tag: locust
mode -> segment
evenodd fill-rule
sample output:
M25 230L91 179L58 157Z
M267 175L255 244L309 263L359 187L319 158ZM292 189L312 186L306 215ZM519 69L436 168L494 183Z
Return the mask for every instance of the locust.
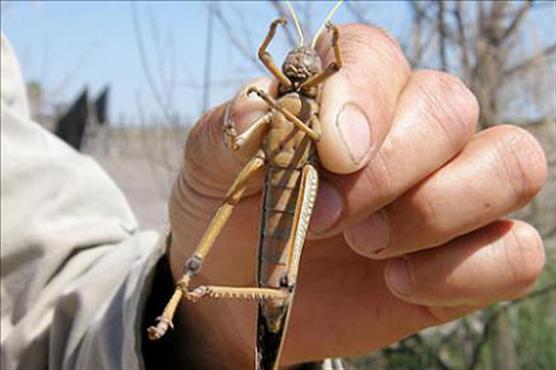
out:
M250 299L258 301L255 365L255 369L274 370L278 368L294 296L301 256L309 223L317 195L319 177L317 169L318 161L315 144L321 138L321 125L319 115L322 83L341 69L342 61L338 28L329 21L340 4L339 0L330 12L309 46L304 44L303 32L291 4L287 3L299 36L299 45L288 53L280 70L267 49L279 25L287 26L287 20L283 17L273 21L258 51L258 58L278 82L278 95L275 99L268 93L255 87L247 88L247 95L255 94L269 106L268 112L254 122L242 134L238 134L233 124L228 121L223 125L228 147L235 152L262 132L263 138L261 148L248 161L234 181L198 244L192 256L186 261L181 279L177 283L173 294L156 324L148 328L149 339L154 340L161 338L169 328L173 328L172 320L178 304L182 298L195 302L202 298ZM199 272L206 257L236 205L240 202L249 182L259 170L266 170L263 186L259 245L257 267L257 287L201 286L191 289L190 282ZM325 66L315 48L316 40L325 29L331 34L330 41L335 58Z

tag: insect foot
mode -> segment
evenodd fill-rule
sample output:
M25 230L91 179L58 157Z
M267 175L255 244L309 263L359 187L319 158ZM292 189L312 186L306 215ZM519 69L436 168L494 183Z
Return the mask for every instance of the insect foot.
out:
M173 329L173 323L169 320L163 316L160 316L155 319L157 322L156 326L151 326L147 329L148 335L149 340L155 340L159 339L165 334L168 329L169 328Z

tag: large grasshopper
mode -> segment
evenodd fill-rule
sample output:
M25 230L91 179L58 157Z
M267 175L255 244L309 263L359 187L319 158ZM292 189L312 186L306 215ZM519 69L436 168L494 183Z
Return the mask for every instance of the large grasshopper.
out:
M182 278L177 282L175 291L156 324L148 329L149 338L153 340L161 337L172 324L172 319L178 304L182 297L194 302L203 297L220 298L255 299L259 301L257 323L256 354L256 369L277 369L293 299L301 255L318 188L315 145L321 136L321 127L319 119L319 105L322 83L340 69L342 65L338 28L328 21L340 4L340 0L332 10L323 24L331 35L331 43L334 53L334 60L323 69L321 60L314 47L323 26L315 36L310 47L304 45L301 28L291 5L287 3L300 37L300 45L288 54L280 71L267 50L279 24L286 25L287 21L283 18L273 21L265 38L258 51L258 57L268 70L279 81L278 96L275 100L265 91L252 87L247 90L248 94L256 94L268 104L270 111L256 121L242 134L237 134L234 125L228 122L223 126L230 150L237 150L263 130L264 136L262 148L251 158L235 180L200 241L194 253L185 264ZM261 168L267 168L264 185L258 256L257 287L200 286L191 290L189 286L191 279L200 271L202 263L231 214L234 207L240 200L246 189L248 180Z

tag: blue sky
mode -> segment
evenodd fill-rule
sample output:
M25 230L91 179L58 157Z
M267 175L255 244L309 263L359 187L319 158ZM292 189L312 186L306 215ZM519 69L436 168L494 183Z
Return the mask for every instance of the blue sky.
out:
M30 2L8 2L2 4L2 29L14 47L19 58L25 78L41 81L51 103L69 100L87 84L91 93L96 94L104 84L109 83L112 88L111 116L114 121L125 115L127 121L136 120L139 105L146 120L155 119L159 111L142 68L133 21L132 5L126 1L34 1ZM194 117L200 113L202 102L202 79L204 68L204 55L207 27L207 2L140 2L135 5L144 40L147 45L145 49L155 78L159 83L164 70L175 70L168 74L174 82L159 85L160 90L174 91L174 105L181 115ZM216 22L213 43L212 79L215 83L211 90L211 104L213 105L230 97L235 89L250 77L261 75L260 71L233 47L220 24ZM270 2L246 2L220 3L219 7L225 13L238 37L245 41L250 38L253 56L270 23L277 15ZM384 27L390 28L402 23L406 12L404 3L395 3L388 6L389 17L380 17L386 10L379 2L367 6L374 14L373 19L391 19ZM285 52L285 37L279 33L271 49L280 62ZM334 3L326 2L315 2L313 9L316 19L323 18ZM334 19L338 24L350 20L348 12L341 8ZM155 34L161 40L162 50L155 48ZM168 46L171 42L174 47L172 56ZM244 15L244 22L240 21L239 15ZM175 61L170 67L169 60ZM391 13L397 14L393 20Z
M110 112L113 122L125 117L125 122L134 123L141 119L148 122L161 121L161 113L142 67L133 15L134 6L145 46L145 54L158 90L171 97L172 105L181 118L194 119L201 113L203 90L202 85L205 62L208 6L207 2L138 2L133 6L129 1L19 1L2 2L2 29L16 50L26 79L40 81L45 89L49 103L64 102L73 97L87 84L93 96L107 83L111 85L112 98ZM213 48L211 106L232 97L235 90L249 79L261 75L262 71L232 46L228 36L219 22L215 21ZM224 13L237 37L246 44L246 48L254 57L259 44L277 13L269 1L236 1L232 2L218 2L219 9ZM411 30L411 16L406 2L374 1L360 4L368 19L402 39L409 39ZM544 23L539 32L541 39L556 40L554 28L555 13L541 18L536 14L531 17L531 21ZM285 33L280 30L270 49L279 64L287 50ZM313 2L314 23L321 21L332 6L333 2ZM333 18L336 23L352 22L353 18L343 6ZM556 8L552 6L541 11L554 13ZM303 9L303 5L294 1L294 8ZM318 24L312 24L310 28L313 33Z

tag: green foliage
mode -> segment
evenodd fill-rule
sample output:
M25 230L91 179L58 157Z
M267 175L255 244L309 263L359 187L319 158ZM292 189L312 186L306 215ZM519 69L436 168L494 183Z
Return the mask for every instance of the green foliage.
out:
M428 331L405 339L379 352L364 357L347 360L354 369L394 370L503 370L497 362L496 343L500 325L504 328L503 333L511 336L511 348L516 350L516 368L526 370L556 370L556 270L551 266L546 269L533 292L527 297L511 302L494 305L482 311L469 316L438 330Z

